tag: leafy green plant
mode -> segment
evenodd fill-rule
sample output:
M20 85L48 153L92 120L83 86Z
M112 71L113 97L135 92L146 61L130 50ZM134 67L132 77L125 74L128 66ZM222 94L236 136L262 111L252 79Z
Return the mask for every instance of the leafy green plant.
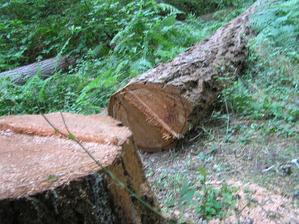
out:
M163 200L162 204L164 205L165 212L172 213L174 208L178 209L180 213L179 219L184 223L184 213L193 213L206 220L209 220L215 218L224 218L230 210L236 207L236 202L237 200L234 196L235 188L224 183L219 186L215 186L208 183L208 175L207 170L203 167L199 167L197 176L193 178L187 178L185 173L180 171L175 171L171 169L160 174L159 175L160 178L154 183L153 187L156 191L161 192L163 196Z
M203 167L199 167L198 171L202 189L201 192L199 205L196 208L196 212L202 217L208 220L212 218L220 218L224 217L228 209L236 207L236 200L233 194L235 189L231 187L226 184L222 184L220 188L217 188L211 185L207 184L207 170Z

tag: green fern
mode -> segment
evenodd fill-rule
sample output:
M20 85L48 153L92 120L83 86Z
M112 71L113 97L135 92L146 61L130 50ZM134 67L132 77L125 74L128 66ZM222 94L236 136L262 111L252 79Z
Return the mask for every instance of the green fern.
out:
M166 3L158 3L158 8L163 12L164 12L176 15L179 14L183 14L185 13L174 6L170 4Z

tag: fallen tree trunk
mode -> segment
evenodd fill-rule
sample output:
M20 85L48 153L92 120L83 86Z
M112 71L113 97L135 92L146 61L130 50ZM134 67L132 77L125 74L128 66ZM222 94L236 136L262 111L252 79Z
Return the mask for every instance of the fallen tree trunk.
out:
M203 121L210 112L222 87L217 81L218 78L229 74L234 75L239 74L243 68L247 57L246 44L246 40L250 33L248 18L254 11L255 6L252 7L223 27L217 30L213 36L187 50L172 61L168 63L162 64L155 68L130 81L128 85L117 92L111 97L108 109L109 115L121 121L132 130L134 138L138 147L144 150L153 152L171 147L176 140L180 138L189 130Z
M109 117L97 115L89 116L77 115L64 113L63 117L68 128L101 165L100 167L86 154L78 144L56 131L39 115L8 116L0 118L0 216L1 224L27 224L31 223L40 224L79 224L84 223L88 224L95 223L99 224L138 223L164 223L161 217L148 208L144 203L157 209L154 198L150 190L144 175L142 165L131 138L131 132L125 127L120 127L120 123ZM68 134L66 127L59 113L46 115L50 122L63 133ZM144 202L138 201L135 195ZM109 175L110 171L114 176Z
M14 82L18 84L22 84L23 83L28 79L36 74L39 74L41 78L46 78L57 71L62 70L66 70L70 65L74 64L74 60L66 57L57 57L45 60L17 68L0 73L0 78L9 78Z

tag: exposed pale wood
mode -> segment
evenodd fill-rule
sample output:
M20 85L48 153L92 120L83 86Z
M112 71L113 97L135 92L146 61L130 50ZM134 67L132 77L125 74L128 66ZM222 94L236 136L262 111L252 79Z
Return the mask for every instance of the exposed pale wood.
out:
M226 76L235 76L239 75L245 65L247 54L246 45L248 37L251 35L248 17L256 10L254 5L245 12L217 31L208 39L192 47L177 57L172 61L161 65L145 73L134 79L126 86L118 91L111 97L108 109L109 115L121 121L132 130L136 142L139 148L144 150L153 152L170 147L189 130L203 122L210 113L215 102L222 87L217 80L221 77Z
M66 70L70 65L74 64L74 60L66 57L56 57L49 59L45 60L17 68L3 72L0 73L0 78L9 78L14 82L18 84L24 83L27 79L35 75L35 74L39 74L41 78L46 78L57 71L62 70Z
M154 197L145 178L141 161L136 151L130 131L108 116L95 115L87 116L64 113L63 116L69 129L82 143L87 150L102 164L100 168L82 149L79 145L54 131L48 123L39 115L27 115L0 117L0 216L1 224L77 224L85 223L112 224L124 223L140 224L165 223L163 219L133 196L128 189L153 208L159 210ZM59 113L45 115L55 127L67 134L66 128ZM112 173L113 177L106 174Z

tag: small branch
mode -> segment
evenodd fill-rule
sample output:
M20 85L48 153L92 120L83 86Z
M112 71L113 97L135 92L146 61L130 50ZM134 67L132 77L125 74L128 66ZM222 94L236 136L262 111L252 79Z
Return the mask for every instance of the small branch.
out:
M230 119L228 107L227 102L225 96L224 98L225 105L227 116L227 123L226 132L226 136L227 136L229 131Z
M269 167L263 170L262 169L262 173L265 173L273 169L274 168L276 167L273 165Z
M295 167L296 165L299 170L299 164L298 159L295 159L291 160L291 163L295 165Z

